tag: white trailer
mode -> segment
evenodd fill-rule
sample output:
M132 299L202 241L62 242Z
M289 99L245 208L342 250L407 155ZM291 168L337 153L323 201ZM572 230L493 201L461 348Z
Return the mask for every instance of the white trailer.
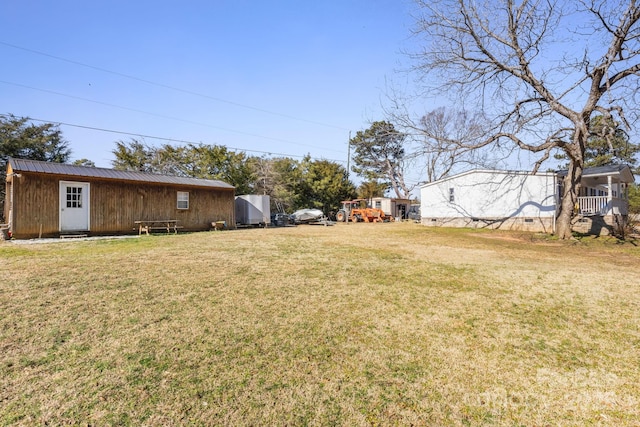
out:
M235 197L236 226L258 226L265 227L271 223L270 204L270 197L267 195L241 195Z

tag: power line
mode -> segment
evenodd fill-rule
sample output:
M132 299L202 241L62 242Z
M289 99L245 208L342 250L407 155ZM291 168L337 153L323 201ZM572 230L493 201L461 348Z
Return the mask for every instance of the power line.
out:
M339 126L301 118L248 105L215 97L192 91L141 78L131 75L114 71L69 59L53 55L43 52L0 41L0 44L5 46L54 59L76 65L129 79L158 87L207 99L271 115L285 118L293 120L346 131L350 130Z
M60 125L97 131L131 136L135 136L143 138L149 138L164 141L175 142L185 144L200 144L197 142L173 138L163 137L124 131L94 127L57 121L47 120L29 117L28 119L34 121L46 123L54 123ZM272 156L276 156L298 158L303 158L306 156L283 154L285 153L275 153L273 152L231 147L225 145L226 148L231 150L254 153L265 154ZM345 160L325 159L321 159L339 163L345 163ZM0 114L1 117L9 118L9 116L5 114ZM322 160L317 158L310 157L315 160Z
M0 83L42 92L64 97L120 109L133 112L140 113L156 117L202 126L225 131L253 137L305 147L318 149L320 147L295 142L278 138L270 137L231 129L213 125L174 117L132 108L90 99L46 89L38 88L31 86L18 83L0 80ZM341 151L331 149L323 148L323 150L341 153Z

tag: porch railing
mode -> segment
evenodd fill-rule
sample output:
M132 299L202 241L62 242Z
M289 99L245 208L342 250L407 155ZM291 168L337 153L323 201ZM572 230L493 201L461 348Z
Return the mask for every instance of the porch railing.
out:
M625 200L618 198L613 198L609 201L608 196L587 196L585 197L578 197L578 201L580 213L585 216L596 215L627 214L627 204Z

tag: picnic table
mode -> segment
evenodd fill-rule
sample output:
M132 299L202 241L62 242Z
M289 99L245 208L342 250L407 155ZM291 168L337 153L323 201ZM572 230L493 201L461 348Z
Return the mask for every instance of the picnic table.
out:
M172 231L177 234L178 229L183 227L178 225L178 220L138 220L133 222L138 226L139 235L145 232L148 236L150 231L155 230L164 230L168 233Z

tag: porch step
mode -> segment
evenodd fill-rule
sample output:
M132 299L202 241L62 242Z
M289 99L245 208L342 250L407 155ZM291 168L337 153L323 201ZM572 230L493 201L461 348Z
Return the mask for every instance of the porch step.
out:
M84 238L89 236L86 234L61 234L60 237L60 239L77 238Z

